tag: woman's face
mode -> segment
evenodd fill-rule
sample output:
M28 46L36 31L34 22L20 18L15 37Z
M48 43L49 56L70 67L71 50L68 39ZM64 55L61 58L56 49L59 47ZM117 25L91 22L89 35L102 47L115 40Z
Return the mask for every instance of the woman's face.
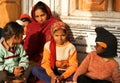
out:
M47 19L47 14L40 9L37 9L35 12L35 20L39 23L44 23Z

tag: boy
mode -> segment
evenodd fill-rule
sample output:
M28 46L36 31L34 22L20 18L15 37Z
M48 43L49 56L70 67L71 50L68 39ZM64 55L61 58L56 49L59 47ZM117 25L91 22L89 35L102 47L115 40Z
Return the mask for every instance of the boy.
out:
M16 22L10 22L8 23L7 23L3 29L2 34L2 39L0 41L0 76L1 74L0 79L0 83L3 82L17 81L21 82L26 81L27 83L27 80L30 74L31 70L30 66L29 68L29 63L28 56L27 56L25 51L20 43L21 43L24 30L23 29L21 25L20 25Z
M75 74L74 73L73 81L79 83L120 83L120 75L118 63L114 60L114 57L117 56L117 40L115 36L111 33L102 27L97 27L95 30L97 34L96 41L96 47L95 45L96 51L93 51L86 56L86 57L80 65Z

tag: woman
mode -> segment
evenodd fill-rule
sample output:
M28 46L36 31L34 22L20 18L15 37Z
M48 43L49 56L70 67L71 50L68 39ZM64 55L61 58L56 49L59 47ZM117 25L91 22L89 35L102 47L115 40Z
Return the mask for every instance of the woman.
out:
M32 14L32 22L28 25L27 29L28 28L27 30L26 37L24 44L24 48L29 56L31 61L36 62L36 63L41 62L42 55L43 49L45 42L49 41L51 38L50 28L52 24L58 21L60 21L60 20L53 16L49 7L44 3L40 1L38 3L33 6L31 14Z

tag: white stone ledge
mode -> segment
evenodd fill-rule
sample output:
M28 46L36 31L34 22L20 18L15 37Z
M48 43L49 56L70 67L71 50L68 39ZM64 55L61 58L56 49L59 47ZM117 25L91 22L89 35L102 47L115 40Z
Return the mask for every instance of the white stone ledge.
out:
M81 17L75 16L77 17L73 16L60 16L60 17L63 21L67 23L78 24L91 25L97 25L110 26L117 26L115 27L120 26L120 19L114 18L105 18L91 17Z

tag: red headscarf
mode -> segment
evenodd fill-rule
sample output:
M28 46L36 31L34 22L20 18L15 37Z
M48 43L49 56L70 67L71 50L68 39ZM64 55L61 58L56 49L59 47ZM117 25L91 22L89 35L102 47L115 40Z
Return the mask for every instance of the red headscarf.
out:
M39 56L42 54L44 45L47 41L51 40L51 35L50 28L52 24L58 21L59 21L61 20L53 16L52 15L52 14L49 7L44 3L45 6L48 12L49 17L50 16L49 18L45 23L41 24L37 22L36 21L34 17L34 11L33 13L34 7L33 5L32 14L32 22L28 25L27 29L26 38L24 44L24 48L29 56L30 60L37 62L39 62L41 57Z
M52 37L50 44L50 60L51 68L54 69L56 60L56 43L54 39ZM61 29L65 29L67 32L67 28L66 24L60 21L56 22L51 26L51 32L53 35L55 31L61 28Z

